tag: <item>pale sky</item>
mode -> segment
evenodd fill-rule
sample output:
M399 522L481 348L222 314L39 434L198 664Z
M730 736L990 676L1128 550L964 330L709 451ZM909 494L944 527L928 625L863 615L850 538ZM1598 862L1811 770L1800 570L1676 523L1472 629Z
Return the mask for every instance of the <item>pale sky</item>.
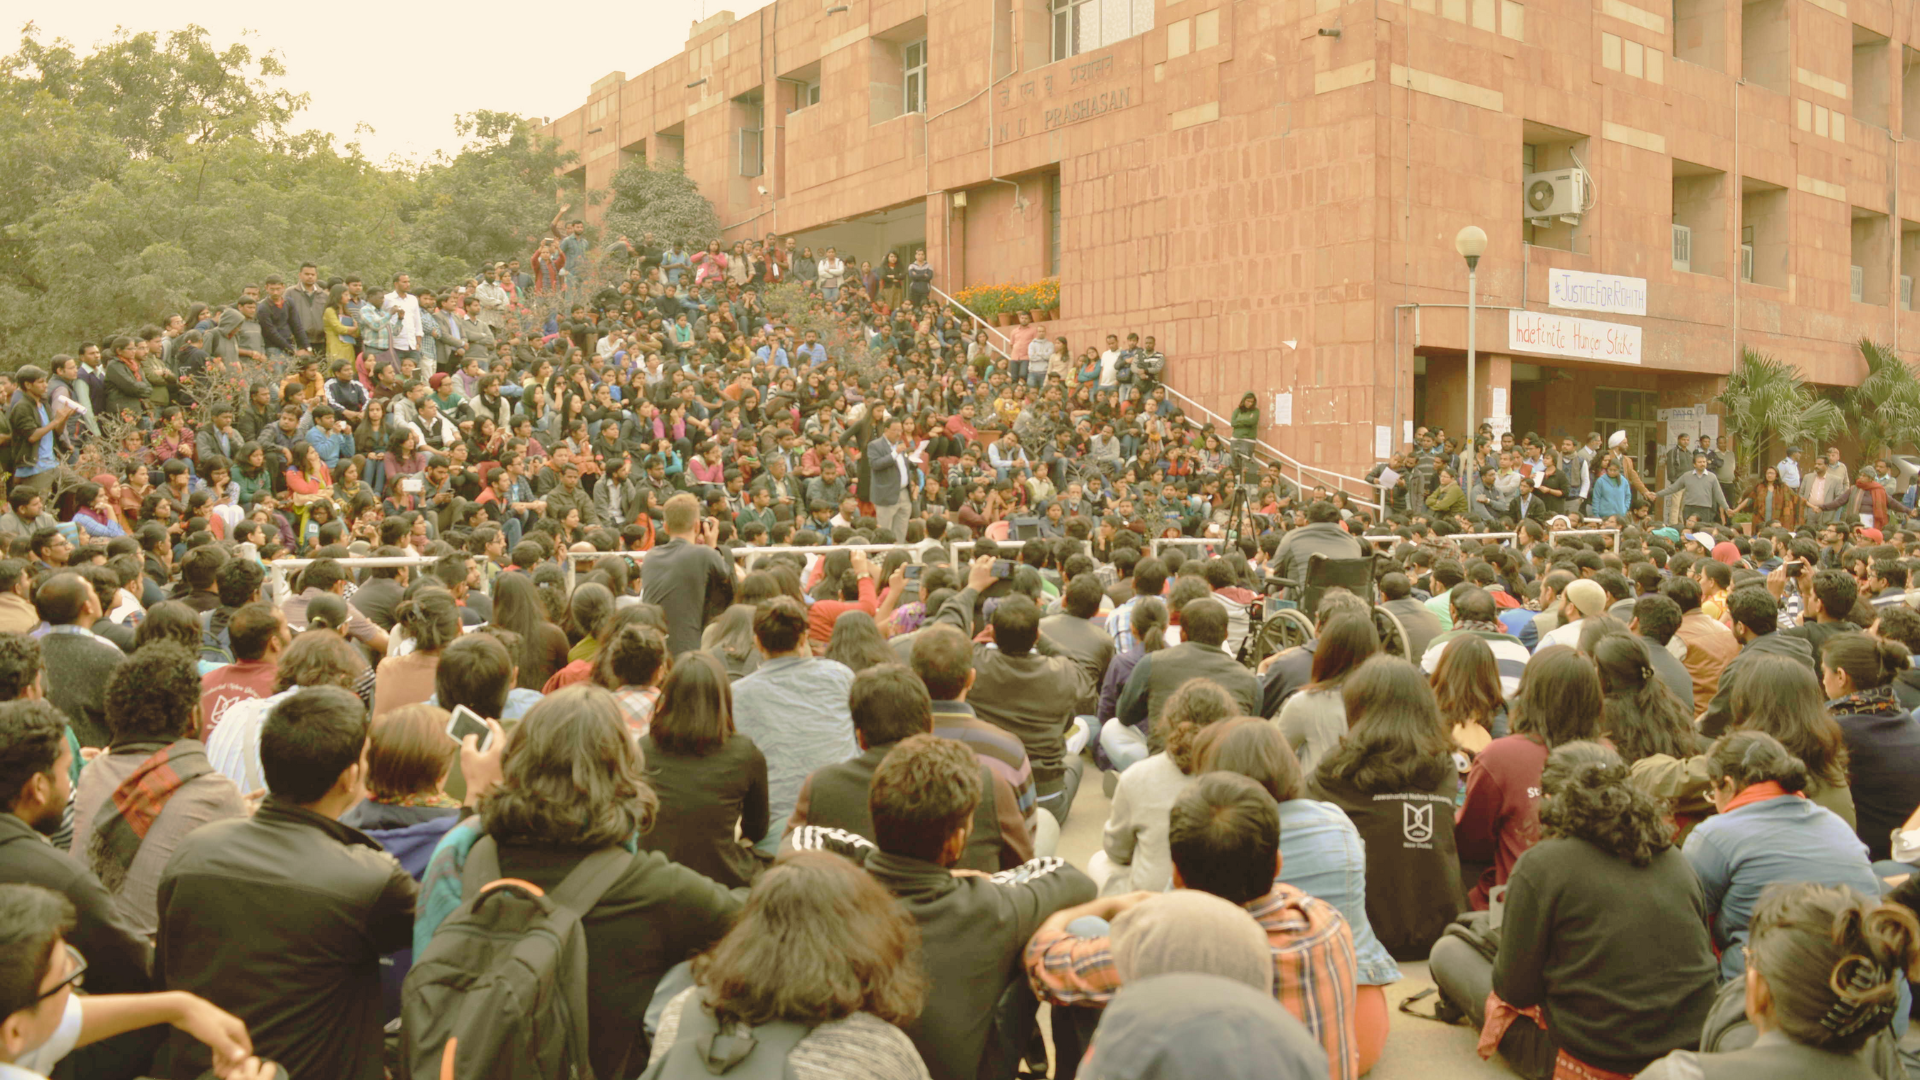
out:
M483 108L547 117L559 117L585 101L590 84L614 70L634 76L683 50L690 22L724 9L743 16L768 0L625 0L554 7L538 2L332 4L217 0L69 0L60 4L0 0L0 52L13 52L21 28L30 18L46 41L66 37L83 54L111 37L116 27L163 33L193 23L206 27L222 49L248 31L251 48L279 50L288 72L281 85L312 97L308 110L294 119L294 130L319 129L335 134L337 146L353 140L357 124L368 123L375 131L358 136L369 158L424 157L459 147L453 115ZM542 20L544 12L564 13L560 19Z

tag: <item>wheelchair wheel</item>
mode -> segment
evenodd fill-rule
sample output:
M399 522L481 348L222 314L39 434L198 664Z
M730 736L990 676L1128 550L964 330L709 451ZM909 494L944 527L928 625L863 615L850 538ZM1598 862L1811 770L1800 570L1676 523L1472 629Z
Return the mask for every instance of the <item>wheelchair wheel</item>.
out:
M1376 606L1371 609L1371 619L1381 644L1381 650L1386 655L1402 658L1418 663L1421 657L1409 656L1409 637L1401 621L1391 612L1382 607Z
M1290 648L1306 644L1313 636L1313 624L1305 614L1295 608L1286 608L1275 612L1266 618L1261 627L1256 647L1251 653L1256 666L1267 657Z

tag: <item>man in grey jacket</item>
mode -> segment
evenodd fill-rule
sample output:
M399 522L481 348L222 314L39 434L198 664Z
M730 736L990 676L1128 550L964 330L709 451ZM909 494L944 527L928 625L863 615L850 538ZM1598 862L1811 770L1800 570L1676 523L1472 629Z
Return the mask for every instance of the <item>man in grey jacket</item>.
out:
M1069 748L1068 731L1074 726L1078 703L1089 692L1089 677L1082 667L1040 635L1039 609L1027 593L1012 592L1000 597L987 616L994 642L975 645L975 682L967 697L979 717L1020 738L1029 756L1039 804L1063 824L1079 787L1084 758ZM947 601L932 622L957 626L970 637L974 636L973 614L978 596L994 583L992 556L983 556L972 563L966 587ZM1084 735L1091 736L1091 721Z
M1707 455L1694 454L1692 470L1671 480L1667 486L1653 494L1658 498L1678 493L1682 495L1682 521L1696 516L1703 522L1726 522L1730 510L1717 476L1709 471Z

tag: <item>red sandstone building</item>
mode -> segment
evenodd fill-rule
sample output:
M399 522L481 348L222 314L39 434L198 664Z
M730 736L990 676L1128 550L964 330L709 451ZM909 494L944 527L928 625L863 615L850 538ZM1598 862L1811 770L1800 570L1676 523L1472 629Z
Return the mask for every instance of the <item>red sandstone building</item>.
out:
M1920 348L1910 282L1920 271L1920 158L1900 148L1920 131L1920 56L1913 13L1878 0L1366 0L778 0L740 20L726 11L693 26L681 55L632 79L614 72L593 85L585 105L547 127L580 157L576 177L599 188L628 160L681 161L717 207L730 239L776 232L878 263L887 251L927 247L940 289L1059 276L1062 332L1077 351L1113 331L1156 335L1169 358L1168 383L1220 414L1252 389L1266 412L1265 440L1302 460L1358 473L1417 422L1459 431L1466 417L1466 272L1453 238L1471 223L1491 238L1479 268L1477 418L1506 415L1516 431L1632 430L1637 445L1668 440L1656 410L1709 402L1743 346L1790 358L1819 384L1851 385L1865 372L1853 343L1863 337Z

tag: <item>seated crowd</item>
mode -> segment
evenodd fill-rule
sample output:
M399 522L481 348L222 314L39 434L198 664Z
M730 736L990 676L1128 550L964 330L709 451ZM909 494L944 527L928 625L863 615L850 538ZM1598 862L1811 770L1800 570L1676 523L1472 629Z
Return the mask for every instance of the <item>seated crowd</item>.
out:
M1567 535L1529 512L1492 540L1453 520L1388 499L1383 514L1276 482L1168 409L1165 388L1117 383L1103 421L1104 359L1096 349L1085 418L1061 373L954 338L925 295L805 279L775 243L686 263L713 346L653 350L690 311L648 237L604 296L550 277L566 245L543 245L531 282L502 265L449 292L455 348L428 360L404 278L378 307L343 285L321 308L322 335L266 344L293 359L323 337L334 382L261 383L246 407L283 436L199 452L171 414L124 390L154 350L115 349L118 428L75 393L72 358L16 374L9 548L0 559L0 1074L83 1078L776 1075L863 1080L1254 1076L1354 1080L1390 1053L1388 987L1427 961L1439 1019L1473 1024L1484 1052L1525 1077L1894 1076L1920 958L1919 594L1905 591L1920 534L1845 525L1680 530L1616 515L1618 530ZM759 314L760 289L792 272L812 311L889 345L852 379ZM1373 585L1317 590L1307 639L1266 655L1280 605L1300 603L1311 558L1372 555ZM1086 781L1109 797L1099 851L1076 867L1059 845ZM158 456L76 485L63 478L94 444L130 431ZM524 299L582 298L547 337L463 316L511 311ZM375 412L383 385L405 432L364 456L348 430ZM160 345L160 364L188 400L218 362ZM1019 450L1022 417L1052 447L1035 462ZM273 280L237 331L290 294ZM476 327L502 331L498 356L475 357Z

